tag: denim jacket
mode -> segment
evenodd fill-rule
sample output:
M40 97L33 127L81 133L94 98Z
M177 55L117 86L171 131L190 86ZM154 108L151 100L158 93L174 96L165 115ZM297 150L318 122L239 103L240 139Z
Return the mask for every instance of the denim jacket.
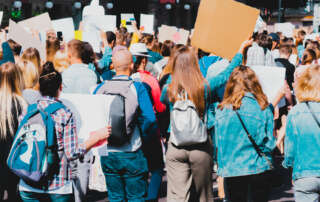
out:
M285 158L283 164L285 168L291 167L293 168L293 172L292 176L293 180L306 177L320 177L320 129L309 110L307 107L306 103L300 103L293 108L289 113L287 119L286 133L285 142ZM319 122L320 120L320 102L309 102L309 105L316 116Z
M260 157L254 148L241 124L241 123L235 112L230 108L225 107L223 110L217 109L216 111L215 124L215 147L217 148L218 170L218 175L224 177L229 177L242 176L262 173L270 169L267 161L264 157ZM261 110L260 106L254 97L251 93L248 93L243 97L241 106L238 111L247 129L259 147L266 155L271 162L272 160L271 153L276 145L276 141L273 135L273 114L271 108L267 107L265 110Z

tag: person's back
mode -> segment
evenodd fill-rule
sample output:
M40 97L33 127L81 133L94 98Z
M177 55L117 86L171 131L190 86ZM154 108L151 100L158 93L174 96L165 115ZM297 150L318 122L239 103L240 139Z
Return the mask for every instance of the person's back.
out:
M108 145L105 152L109 153L105 156L101 156L101 165L106 178L109 201L124 201L126 200L145 201L144 198L147 192L147 174L148 170L147 161L141 149L142 143L142 135L145 135L144 141L152 137L147 137L155 134L156 125L156 121L151 102L147 91L141 82L133 82L129 76L133 70L133 65L132 56L128 50L118 50L113 56L112 61L117 74L111 81L106 81L97 87L96 92L98 94L104 94L107 90L108 82L125 82L124 84L130 84L127 90L131 90L130 95L136 97L138 105L137 113L130 123L135 125L131 134L128 142L122 145ZM112 124L116 118L111 116ZM128 128L123 129L128 131Z
M283 164L284 167L289 168L289 167L293 168L292 175L295 193L295 200L299 202L306 201L317 201L319 198L320 188L319 190L320 180L319 181L320 174L319 145L320 147L320 96L319 92L320 86L320 66L314 66L308 68L297 77L294 88L297 99L300 103L293 107L290 111L287 118L285 144L285 158Z
M18 180L17 176L12 173L9 169L7 165L7 160L14 138L15 134L18 129L19 119L22 114L23 114L27 104L25 102L21 96L21 93L23 85L23 78L22 73L18 67L14 64L10 62L6 62L0 66L0 99L1 103L0 114L0 180L0 201L4 200L5 191L7 191L7 197L8 201L17 201L17 188Z
M234 176L254 174L269 167L266 161L258 155L248 138L246 133L233 109L225 108L222 110L216 110L215 134L218 134L217 147L224 147L217 155L218 157L219 171L218 169L219 176L227 177ZM270 108L262 110L253 95L248 93L243 97L241 106L238 111L243 121L258 145L263 145L265 138L272 133L272 129L270 132L271 123L273 120L273 116ZM269 153L270 156L270 148Z
M97 77L94 71L90 70L86 64L83 64L83 62L81 59L81 52L84 47L84 46L83 42L77 40L73 40L68 43L68 57L70 61L71 65L70 67L65 70L62 74L63 84L63 93L71 93L90 94L90 88L96 85L97 83Z
M216 111L215 128L215 147L217 148L218 170L218 175L224 178L227 185L227 191L230 195L231 201L247 201L249 197L254 201L267 201L269 192L268 171L272 169L272 159L271 154L276 145L275 139L273 136L273 115L268 103L267 96L263 93L262 88L254 71L245 66L239 66L233 71L227 84L223 100L219 105Z

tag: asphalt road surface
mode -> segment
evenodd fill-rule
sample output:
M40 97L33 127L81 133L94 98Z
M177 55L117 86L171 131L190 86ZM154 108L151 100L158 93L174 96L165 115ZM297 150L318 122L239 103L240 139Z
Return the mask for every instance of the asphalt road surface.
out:
M292 187L290 177L286 177L284 181L285 181L284 185L278 188L274 188L271 193L270 196L269 201L272 202L294 202L294 199ZM89 195L89 200L87 201L98 202L104 202L109 201L107 197L107 193L96 192L92 191ZM159 202L166 202L166 187L167 181L166 183L166 178L164 175L163 182L161 188L161 192ZM217 185L215 181L215 175L213 176L214 180L214 184L213 187L215 198L215 202L220 202L219 198L217 196Z

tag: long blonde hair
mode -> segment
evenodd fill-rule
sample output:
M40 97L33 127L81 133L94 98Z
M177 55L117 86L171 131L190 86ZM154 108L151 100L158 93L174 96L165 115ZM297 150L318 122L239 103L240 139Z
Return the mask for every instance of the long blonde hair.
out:
M295 91L297 99L301 102L311 101L312 102L320 102L320 66L318 65L314 65L316 66L309 67L298 77L295 86Z
M239 109L242 103L242 100L246 93L252 93L260 106L261 110L266 109L269 105L267 97L264 93L257 77L254 71L250 68L246 66L241 65L234 70L231 75L228 82L227 82L223 100L218 107L221 111L224 107L231 105L234 111L235 110Z
M197 109L199 115L202 116L205 111L205 85L206 81L202 74L201 74L199 66L197 57L191 48L185 47L181 47L176 53L175 57L173 59L172 74L172 82L168 88L168 95L170 102L174 103L175 101L179 100L179 96L184 90L188 94L188 98L193 102Z
M21 71L15 64L9 62L4 64L0 68L0 139L5 139L9 136L14 136L15 130L17 126L18 121L17 119L18 117L26 107L26 104L21 95L24 85L23 79ZM13 112L17 112L14 115ZM11 109L16 109L15 111Z
M32 62L26 60L22 60L18 62L17 65L20 69L23 75L24 81L25 86L24 84L25 89L35 89L37 86L39 82L39 75L40 75L38 70Z
M21 57L22 60L26 60L32 62L38 70L39 74L41 74L42 70L40 55L38 50L34 48L30 48L26 49L23 53Z

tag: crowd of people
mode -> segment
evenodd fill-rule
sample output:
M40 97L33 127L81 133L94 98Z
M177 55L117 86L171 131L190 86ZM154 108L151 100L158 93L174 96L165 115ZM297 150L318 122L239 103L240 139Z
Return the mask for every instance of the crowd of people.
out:
M46 41L46 60L40 58L39 50L32 48L24 50L13 40L1 41L2 46L0 60L0 200L29 202L34 201L87 201L90 169L95 159L90 149L102 141L108 140L107 155L100 158L108 192L108 200L114 202L158 201L163 175L167 175L167 202L192 201L214 201L212 173L216 171L219 181L223 181L224 201L243 202L250 200L257 202L268 201L270 192L276 186L281 186L281 178L292 177L296 202L318 201L320 192L320 161L318 157L320 145L320 41L305 39L307 33L301 29L294 38L288 38L279 33L255 33L239 47L239 52L230 60L205 52L190 45L176 44L172 41L158 42L156 35L141 34L137 29L132 34L122 27L115 32L101 32L103 44L99 53L95 52L90 43L74 39L66 43L58 39L55 30L48 31ZM34 105L39 109L45 109L57 102L64 106L49 114L53 120L57 149L64 154L59 156L58 172L47 178L42 186L37 186L16 175L7 159L12 155L16 137L21 129L21 123ZM78 137L75 117L72 110L62 104L59 98L62 93L113 95L114 99L109 113L112 120L99 130L91 132L89 138L83 139ZM285 69L285 80L275 99L270 103L252 66L275 66ZM281 167L289 170L292 176L279 176L277 172Z

